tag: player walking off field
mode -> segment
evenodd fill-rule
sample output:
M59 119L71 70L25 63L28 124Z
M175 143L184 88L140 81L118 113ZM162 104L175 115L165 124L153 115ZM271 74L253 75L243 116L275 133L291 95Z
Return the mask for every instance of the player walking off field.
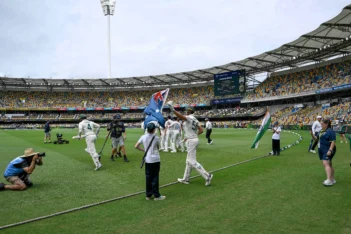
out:
M178 179L179 182L185 184L189 184L190 176L192 168L195 168L198 172L206 181L205 185L209 186L213 177L213 174L208 173L196 159L196 150L199 143L198 135L203 134L203 129L199 123L199 121L193 116L194 112L193 108L188 108L186 112L186 116L185 116L174 110L172 102L168 102L170 108L174 113L177 117L184 121L184 129L185 137L187 148L187 153L186 166L183 178Z
M168 152L168 146L171 135L170 126L171 126L173 121L172 122L171 116L166 117L169 119L165 122L165 133L164 152Z
M124 141L126 138L126 134L125 127L123 122L121 122L121 115L117 114L113 116L113 121L108 125L107 130L111 132L110 137L111 135L112 148L111 161L115 161L114 157L118 154L119 158L121 155L120 151L122 151L124 156L124 160L125 162L129 162L129 161L126 155L126 149L125 151ZM118 151L118 147L120 148Z
M214 141L210 138L212 131L212 124L207 117L205 120L206 122L206 126L205 124L206 130L206 137L208 141L208 143L206 143L211 145L213 142Z
M174 117L172 125L170 127L170 131L172 131L171 136L171 146L172 150L171 153L175 153L177 152L176 147L180 146L181 147L181 151L184 152L184 146L181 141L181 124L180 124L178 119Z
M79 124L79 138L80 140L82 135L83 135L87 136L85 137L87 146L88 147L84 150L89 153L92 158L94 163L96 167L95 170L97 170L102 167L102 166L99 160L99 156L97 152L96 151L95 144L97 137L98 134L100 130L100 125L88 120L87 119L86 115L83 114L79 116L81 121Z

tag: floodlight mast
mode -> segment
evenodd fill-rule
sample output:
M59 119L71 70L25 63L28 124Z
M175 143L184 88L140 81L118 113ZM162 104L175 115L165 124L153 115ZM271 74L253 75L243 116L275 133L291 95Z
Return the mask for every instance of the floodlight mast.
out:
M108 57L108 78L111 78L111 50L110 33L110 18L111 14L112 16L114 15L115 7L116 0L100 0L104 15L107 16L107 39Z

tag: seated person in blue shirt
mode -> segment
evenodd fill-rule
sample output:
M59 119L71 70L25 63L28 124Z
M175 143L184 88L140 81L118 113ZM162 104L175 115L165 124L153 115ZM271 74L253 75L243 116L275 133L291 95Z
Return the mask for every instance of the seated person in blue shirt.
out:
M331 125L331 121L328 119L324 119L321 123L322 130L320 132L319 136L318 151L320 160L322 160L326 172L327 178L323 183L326 186L331 186L335 184L336 182L334 176L334 169L332 164L332 160L336 152L336 143L335 145L336 137L336 133L332 130ZM317 140L317 138L311 131L311 135L314 140Z
M42 158L45 154L43 153L36 152L31 148L25 150L24 155L16 158L10 162L5 171L4 175L5 179L12 185L6 185L0 182L0 190L24 190L28 187L30 187L34 184L30 181L29 177L35 169L36 165L40 166L43 165Z

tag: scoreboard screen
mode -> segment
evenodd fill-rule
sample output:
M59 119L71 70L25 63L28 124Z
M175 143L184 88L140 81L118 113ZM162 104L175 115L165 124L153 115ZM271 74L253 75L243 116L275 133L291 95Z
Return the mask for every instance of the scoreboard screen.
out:
M245 71L243 70L238 70L236 71L228 72L214 75L214 92L215 96L222 96L232 94L242 94L246 92L246 82Z

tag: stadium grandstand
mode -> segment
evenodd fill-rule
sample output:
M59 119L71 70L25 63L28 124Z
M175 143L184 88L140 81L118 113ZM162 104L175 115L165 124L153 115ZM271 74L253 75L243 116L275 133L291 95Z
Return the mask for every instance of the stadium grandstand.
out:
M268 108L273 118L288 128L292 126L307 127L314 121L318 114L332 119L336 123L341 120L351 122L351 55L351 4L343 9L341 13L332 19L322 24L316 29L301 36L297 39L270 51L235 62L200 70L151 76L120 78L60 79L36 78L18 78L0 77L0 124L2 128L39 128L49 119L58 127L74 127L78 122L78 114L85 113L96 121L104 124L109 122L114 113L120 113L129 127L139 127L144 117L143 111L148 104L151 95L155 92L170 87L169 99L173 100L176 108L182 110L186 107L191 106L195 108L197 117L202 121L207 117L212 118L216 127L244 127L258 124ZM217 95L216 90L216 78L221 74L228 73L242 70L245 77L246 92L235 92ZM266 80L259 81L256 76L265 74ZM164 107L164 116L168 115L169 108Z

